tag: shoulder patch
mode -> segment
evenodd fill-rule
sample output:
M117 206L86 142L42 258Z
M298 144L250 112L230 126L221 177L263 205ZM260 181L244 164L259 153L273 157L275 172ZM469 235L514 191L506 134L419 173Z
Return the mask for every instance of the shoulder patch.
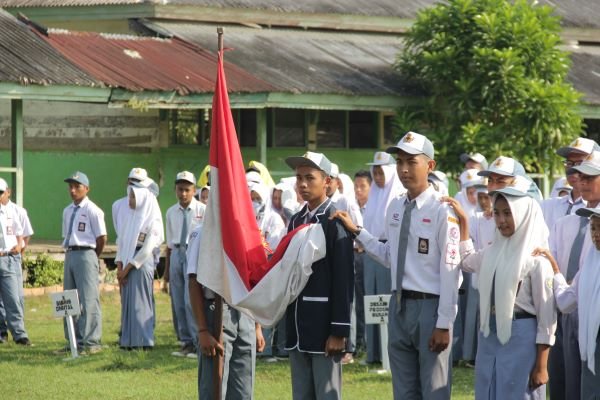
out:
M458 244L454 243L448 243L446 247L445 262L446 264L453 265L458 265L460 260L459 253L459 249Z
M459 220L457 218L450 216L448 216L447 220L452 223L459 224Z
M548 278L545 283L546 287L551 290L553 289L553 280L554 282L553 278Z

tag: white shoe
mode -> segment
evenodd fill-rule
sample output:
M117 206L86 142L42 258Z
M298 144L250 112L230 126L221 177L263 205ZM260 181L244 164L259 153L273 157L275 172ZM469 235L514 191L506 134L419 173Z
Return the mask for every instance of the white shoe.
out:
M171 355L177 357L186 357L186 354L183 353L179 351L174 351L176 352L172 352Z
M193 359L197 359L198 357L197 353L191 352L186 355L186 358Z

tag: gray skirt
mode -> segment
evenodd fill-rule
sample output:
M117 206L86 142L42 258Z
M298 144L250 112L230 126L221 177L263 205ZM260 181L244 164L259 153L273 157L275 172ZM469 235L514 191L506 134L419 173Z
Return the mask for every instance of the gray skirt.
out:
M127 282L121 289L121 328L120 347L129 348L150 347L154 346L154 337L155 317L153 287L154 268L153 259L143 264L139 269L132 269L127 276Z

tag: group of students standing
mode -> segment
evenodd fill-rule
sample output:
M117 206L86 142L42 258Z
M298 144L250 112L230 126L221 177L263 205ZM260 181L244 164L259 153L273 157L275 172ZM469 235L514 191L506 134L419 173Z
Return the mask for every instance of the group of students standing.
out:
M451 393L451 370L453 359L465 359L475 366L475 397L481 399L544 398L548 381L551 399L573 398L590 399L600 397L600 271L600 147L591 139L579 138L556 152L563 157L566 177L558 181L550 198L542 201L540 191L516 159L500 156L489 165L481 154L464 155L465 170L460 176L461 190L454 199L448 196L447 177L436 169L434 146L426 136L410 131L394 146L375 153L368 170L359 171L352 180L322 154L309 152L285 160L296 175L275 184L265 167L254 162L247 172L248 189L267 254L276 248L285 233L305 223L320 223L326 235L327 256L313 265L313 276L274 330L264 334L262 327L235 309L223 303L223 344L217 342L212 323L216 296L196 281L196 265L206 205L195 197L206 199L207 185L197 192L194 174L182 170L174 180L177 203L166 212L167 260L165 274L172 302L174 328L181 347L175 355L199 358L199 398L212 395L212 365L216 354L225 354L222 398L252 398L255 356L268 344L291 361L293 399L341 399L341 364L366 343L368 364L381 361L376 325L365 329L362 295L391 293L388 332L394 398L450 399ZM152 284L165 229L157 200L158 186L142 168L133 168L128 177L125 197L114 202L112 210L117 244L116 264L122 305L119 345L124 349L147 349L154 346L155 309ZM101 319L98 258L107 240L103 212L87 196L91 184L85 174L78 171L66 179L73 202L64 209L62 230L65 250L64 289L77 289L83 311L76 321L76 336L79 349L91 353L101 350ZM4 318L17 343L29 344L22 322L23 307L15 264L19 259L23 229L16 216L0 201L0 293L7 312Z

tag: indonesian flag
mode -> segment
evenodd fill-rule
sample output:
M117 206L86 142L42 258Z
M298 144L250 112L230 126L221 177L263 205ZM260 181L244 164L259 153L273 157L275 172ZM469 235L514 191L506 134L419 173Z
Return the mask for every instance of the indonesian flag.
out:
M220 295L226 303L247 314L262 325L271 326L281 318L287 307L300 294L312 272L311 265L325 256L325 237L320 224L304 225L286 235L271 258L267 259L264 243L257 225L246 180L244 166L231 113L223 65L223 54L219 51L217 79L213 101L210 149L210 180L211 188L205 215L198 258L197 275L198 282Z

